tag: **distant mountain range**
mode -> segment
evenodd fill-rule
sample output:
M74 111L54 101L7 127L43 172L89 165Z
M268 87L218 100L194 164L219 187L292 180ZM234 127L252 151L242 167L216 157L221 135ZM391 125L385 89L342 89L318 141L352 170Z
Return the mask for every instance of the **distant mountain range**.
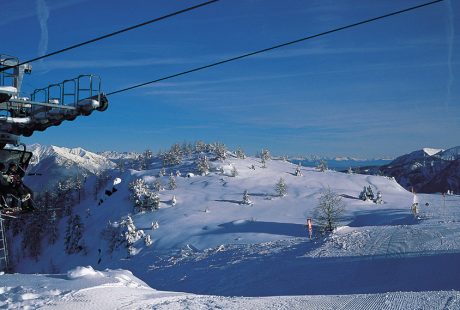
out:
M399 184L408 190L425 193L446 192L448 189L460 194L460 145L446 150L426 148L403 155L393 160L387 159L359 159L347 157L323 158L314 156L288 159L295 164L301 163L305 167L315 167L320 160L324 160L330 169L346 172L350 167L356 173L394 177ZM138 169L140 153L132 152L117 152L111 151L99 153L95 153L79 148L69 148L34 144L27 147L34 153L28 171L30 175L25 177L25 183L35 191L42 191L54 185L59 181L71 177L81 176L86 177L94 176L105 170L115 169L118 165L126 169ZM161 168L155 165L151 168Z
M367 174L381 174L395 178L399 184L408 190L425 193L447 192L449 190L455 193L460 193L460 145L446 150L438 149L426 148L403 155L399 157L387 164L379 166L373 165L352 169L356 172Z
M368 166L379 166L384 165L390 163L393 159L360 159L349 157L333 157L335 158L325 157L312 156L308 157L289 158L289 162L296 164L301 163L302 166L309 167L316 167L321 160L325 161L329 169L338 170L342 170L350 168Z
M54 146L47 146L38 144L28 145L27 149L33 153L33 155L27 172L29 175L25 177L24 182L33 190L39 192L43 191L51 187L57 183L70 177L75 177L78 175L84 178L95 175L105 170L115 168L116 164L104 156L91 152L85 150L81 148L69 148Z

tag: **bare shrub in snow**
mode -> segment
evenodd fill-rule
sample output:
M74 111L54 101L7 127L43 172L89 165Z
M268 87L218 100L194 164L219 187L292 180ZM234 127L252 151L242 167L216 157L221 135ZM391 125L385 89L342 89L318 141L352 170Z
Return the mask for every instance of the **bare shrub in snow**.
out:
M344 211L344 205L341 197L335 192L328 188L323 191L320 197L318 202L318 206L314 210L314 217L316 220L322 234L326 233L331 232L336 228L338 223L341 219Z

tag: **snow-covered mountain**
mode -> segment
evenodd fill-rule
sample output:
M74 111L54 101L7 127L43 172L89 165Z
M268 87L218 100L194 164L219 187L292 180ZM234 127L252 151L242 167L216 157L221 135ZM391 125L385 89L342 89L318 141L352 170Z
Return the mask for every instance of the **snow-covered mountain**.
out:
M29 176L26 177L24 182L35 191L40 192L51 187L58 182L70 177L81 176L82 178L97 174L105 170L114 168L116 164L105 157L81 148L69 148L54 146L48 146L37 144L29 145L27 149L33 153L33 156L30 163L28 171Z
M112 161L123 160L134 160L138 159L141 154L142 153L134 152L123 152L109 151L105 151L103 152L98 152L98 155L100 155Z
M399 157L388 164L378 167L367 167L367 173L374 174L381 174L393 177L405 188L409 190L413 189L417 192L431 193L440 192L446 192L450 190L460 194L460 174L457 168L460 157L459 155L460 147L455 147L446 150L427 148L421 149Z
M0 307L15 308L54 305L58 308L79 306L93 308L217 308L268 308L285 307L290 309L321 308L361 309L378 308L384 303L388 309L410 308L454 308L460 306L460 271L458 264L460 249L460 198L452 195L444 204L440 195L417 195L420 207L415 215L409 211L415 197L391 178L373 175L352 174L330 171L320 172L313 168L300 167L301 175L295 175L297 165L280 160L268 160L265 165L258 158L248 157L244 159L229 156L224 160L217 160L211 152L185 155L178 164L162 167L162 158L152 156L145 170L110 168L106 170L117 185L109 184L96 195L85 195L70 211L38 212L22 220L12 220L9 225L11 263L19 274L0 276ZM344 204L344 212L334 233L321 237L314 211L325 188L338 193ZM131 184L139 179L153 191L158 185L159 209L135 211ZM384 204L357 199L364 185L382 193ZM209 174L198 174L197 163L205 154L209 160ZM275 185L281 177L287 187L287 196L277 195ZM313 218L313 238L309 239L305 224L307 218ZM252 203L243 204L245 190ZM94 184L87 182L85 191L90 192ZM56 164L55 169L67 171L65 166ZM59 273L55 275L24 275L37 272L42 274ZM82 154L86 152L74 151L70 154ZM173 178L177 187L170 186ZM60 208L58 202L50 207Z

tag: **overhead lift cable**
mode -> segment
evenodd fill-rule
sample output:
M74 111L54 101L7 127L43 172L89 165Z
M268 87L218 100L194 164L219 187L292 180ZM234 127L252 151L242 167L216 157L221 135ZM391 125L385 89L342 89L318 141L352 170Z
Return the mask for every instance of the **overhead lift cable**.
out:
M326 31L284 43L245 54L206 65L171 75L135 85L107 93L107 96L123 92L151 84L159 82L205 69L238 60L259 54L283 47L291 45L315 38L330 34L376 21L389 17L397 15L411 11L437 3L444 1L445 0L436 0L397 11L351 24Z
M42 59L74 49L85 45L117 35L128 31L148 25L152 23L160 21L183 13L191 11L196 9L219 1L220 0L212 0L206 2L177 11L163 16L140 23L105 35L94 38L90 40L79 43L56 51L22 62L14 66L9 66L2 68L0 68L0 72L28 63L34 62Z

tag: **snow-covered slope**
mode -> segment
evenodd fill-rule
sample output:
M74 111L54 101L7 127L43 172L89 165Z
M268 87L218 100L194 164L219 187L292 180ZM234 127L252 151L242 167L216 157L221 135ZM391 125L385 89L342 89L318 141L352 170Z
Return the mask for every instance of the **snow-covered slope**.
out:
M25 183L35 191L40 192L51 187L57 182L69 177L80 175L82 178L86 176L93 175L105 170L116 167L113 162L102 156L88 151L81 148L69 148L53 146L47 146L38 144L28 145L28 150L32 152L33 156L27 172L33 175L25 177Z
M378 294L334 295L299 296L245 297L227 297L158 291L151 288L128 271L122 270L115 270L96 271L90 267L78 267L64 274L52 275L18 275L0 275L0 309L57 309L61 310L72 309L159 309L238 309L376 309L399 309L403 307L407 309L442 309L458 309L460 302L456 291L423 292L398 292Z
M362 308L427 308L458 307L460 284L460 241L460 196L449 196L444 205L441 195L419 195L420 209L416 216L409 211L414 197L392 178L342 173L331 171L319 172L312 168L301 167L302 176L295 176L296 165L278 160L268 161L265 169L257 158L215 160L210 162L211 173L198 177L195 162L198 154L186 158L181 165L166 167L166 176L159 176L160 168L148 170L110 170L111 178L120 178L121 182L109 197L102 192L97 198L86 196L72 211L81 217L86 253L65 254L65 239L69 216L64 215L58 224L58 240L52 245L46 228L42 231L41 254L35 259L24 254L23 232L33 227L22 223L16 237L10 231L12 262L16 271L24 273L64 273L78 266L91 266L95 269L126 269L151 287L164 291L219 295L228 297L177 295L156 299L158 292L145 290L129 299L129 287L119 295L133 308L148 307L206 307L243 308L247 305L257 308L273 307L304 308L306 304L314 307L351 309ZM110 293L99 284L85 283L89 289L68 288L65 295L62 289L56 297L45 295L38 284L27 289L27 285L12 285L15 276L7 276L5 302L17 301L19 305L27 305L27 296L36 296L37 301L62 306L61 301L93 300L96 290L104 302L112 302ZM345 212L336 231L327 237L320 236L313 211L322 192L326 187L340 194L345 205ZM177 188L160 190L160 210L135 213L130 198L129 183L140 178L152 187L156 180L168 189L169 174L179 170L181 175L176 178ZM130 258L123 243L111 253L107 235L102 233L109 223L119 223L130 213L137 231L152 237L153 245L146 245L142 238L134 242ZM369 186L383 194L383 205L357 199L363 186ZM273 186L282 177L289 188L287 196L278 197ZM308 239L304 224L308 217L313 217L313 240ZM245 189L249 194L252 205L241 204ZM18 274L18 284L34 279ZM266 298L232 298L228 296L271 296ZM67 284L65 276L56 275L64 288ZM150 167L160 167L160 159L155 157ZM314 295L318 296L278 297L288 295ZM230 176L234 167L238 176ZM174 196L177 204L171 204ZM48 277L40 276L46 282Z

